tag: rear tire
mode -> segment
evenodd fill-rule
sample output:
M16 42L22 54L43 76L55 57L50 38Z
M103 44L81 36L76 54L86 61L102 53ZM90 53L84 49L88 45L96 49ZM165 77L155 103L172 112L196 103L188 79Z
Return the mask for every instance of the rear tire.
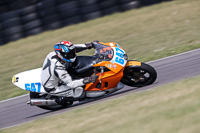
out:
M70 104L66 105L60 105L46 106L36 106L42 109L48 110L52 110L53 111L61 109L66 108L72 105L73 103L74 102L70 102ZM47 95L40 96L39 94L41 93L31 92L30 92L29 96L30 94L30 99L35 98L41 98L46 96Z
M155 82L155 81L157 77L157 73L155 69L151 66L147 64L143 63L142 62L140 68L138 65L137 67L131 66L125 68L124 71L124 75L121 81L123 83L126 85L134 87L141 87L149 85Z

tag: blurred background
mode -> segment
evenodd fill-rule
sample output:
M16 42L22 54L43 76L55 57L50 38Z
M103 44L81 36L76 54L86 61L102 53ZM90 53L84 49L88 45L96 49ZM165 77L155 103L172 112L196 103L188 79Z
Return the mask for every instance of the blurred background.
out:
M49 52L53 51L53 47L58 41L65 40L69 40L75 44L80 43L85 43L97 40L104 42L115 42L122 46L128 55L128 59L138 60L144 62L148 62L192 50L200 48L200 0L172 0L174 1L160 0L0 0L0 76L0 101L29 93L11 84L12 76L21 72L41 67L46 56ZM200 130L199 122L200 108L200 87L199 77L187 79L167 85L161 86L152 90L139 93L134 93L130 95L89 107L73 110L58 116L37 120L22 126L11 128L0 133L20 133L25 132L30 133L37 132L74 132L81 133L85 132L98 133L132 133L134 132L153 133L162 131L162 133L198 133ZM171 82L171 76L185 78L186 71L195 73L196 69L192 70L196 65L199 69L199 62L188 57L186 60L180 60L177 62L173 58L173 63L164 62L164 64L158 66L159 76L159 82L164 84L168 82L164 77L168 78ZM3 122L15 120L25 112L31 116L26 119L34 117L42 117L44 113L36 113L34 109L26 110L25 100L20 106L13 106L15 114L10 111L10 105L6 108L1 108L0 114ZM88 55L92 55L95 53L91 50L87 50L79 54ZM189 65L185 68L182 66L182 62ZM179 65L181 69L174 68ZM9 116L3 115L10 112ZM170 76L165 75L166 71ZM171 72L168 68L173 69ZM192 63L190 65L189 59Z
M25 37L38 34L44 31L57 29L66 26L86 21L100 17L118 12L123 12L132 9L150 5L158 3L164 1L171 1L169 0L1 0L0 3L0 45L3 45L9 42L18 40Z

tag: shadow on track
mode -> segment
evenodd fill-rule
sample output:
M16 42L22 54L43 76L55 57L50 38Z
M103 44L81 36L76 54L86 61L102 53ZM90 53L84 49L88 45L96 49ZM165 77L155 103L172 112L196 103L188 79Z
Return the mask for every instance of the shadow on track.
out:
M157 83L156 81L154 84L143 87L134 87L126 89L125 88L128 86L124 86L126 87L124 88L125 90L121 90L112 94L107 94L109 95L102 96L98 98L85 99L84 101L81 101L73 104L72 106L59 109L45 112L43 113L41 113L27 117L25 118L31 118L35 117L40 116L54 112L69 111L73 109L74 109L79 106L83 106L87 104L103 101L116 97L123 96L126 94L130 93L131 92L138 92L150 89L151 88L159 85L158 81Z

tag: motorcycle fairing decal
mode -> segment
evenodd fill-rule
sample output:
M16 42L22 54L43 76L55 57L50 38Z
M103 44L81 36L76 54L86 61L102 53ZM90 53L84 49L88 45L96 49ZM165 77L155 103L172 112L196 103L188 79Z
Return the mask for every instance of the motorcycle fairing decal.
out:
M13 76L12 81L12 83L18 82L19 78L20 77L17 77Z
M113 48L115 52L115 54L112 60L110 61L115 63L112 64L116 63L122 66L123 67L124 67L127 61L123 58L125 57L123 57L125 53L124 50L121 49L117 47L115 48Z
M41 83L39 82L37 83L26 83L25 86L25 90L35 92L40 92L41 90Z

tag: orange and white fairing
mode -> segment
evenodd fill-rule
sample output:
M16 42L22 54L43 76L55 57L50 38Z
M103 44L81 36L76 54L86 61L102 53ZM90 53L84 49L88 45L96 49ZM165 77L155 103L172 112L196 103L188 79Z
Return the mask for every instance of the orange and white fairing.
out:
M126 55L125 51L116 43L113 42L105 43L100 42L100 44L104 45L106 47L102 47L98 49L97 49L100 55L104 55L106 54L106 59L105 56L104 56L105 60L100 61L93 65L95 67L105 67L110 70L109 71L105 71L101 73L97 73L98 77L99 77L95 83L91 83L86 85L85 90L90 91L96 91L110 89L116 87L117 85L120 81L123 76L123 71L125 66L127 62Z

